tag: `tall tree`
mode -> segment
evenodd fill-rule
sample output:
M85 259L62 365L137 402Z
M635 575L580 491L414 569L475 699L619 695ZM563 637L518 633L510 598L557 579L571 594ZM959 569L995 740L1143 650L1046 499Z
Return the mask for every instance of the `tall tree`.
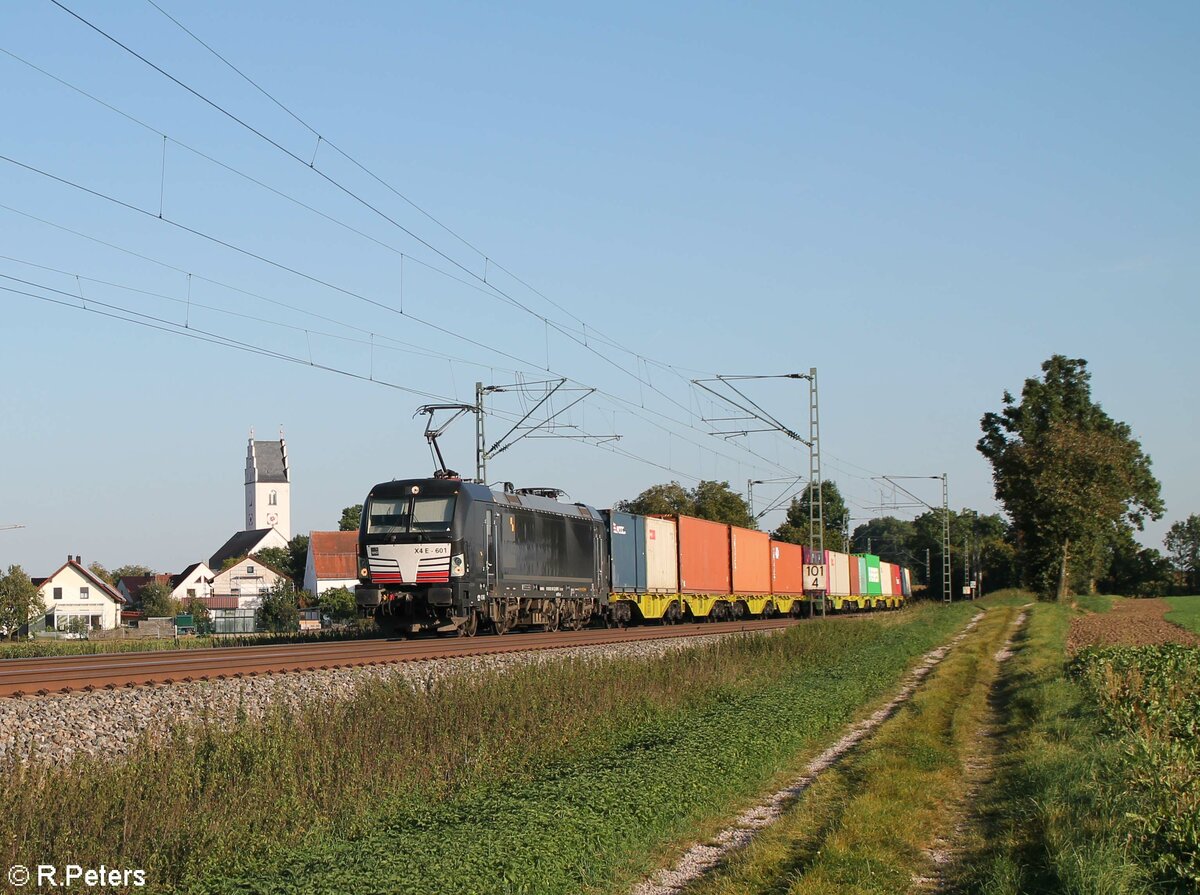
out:
M674 514L695 515L696 511L694 494L679 483L673 482L655 485L645 490L634 499L618 502L616 507L619 511L640 515L665 515Z
M140 589L138 597L142 611L150 618L159 618L177 615L178 606L172 597L170 588L158 582L152 582Z
M147 566L139 564L126 564L113 569L109 574L114 585L121 577L143 577L155 575L155 571Z
M115 586L117 582L113 576L99 561L94 561L88 565L88 570L109 585Z
M256 613L258 627L269 632L278 633L295 631L299 629L299 594L289 580L281 580L273 588L263 595L260 606Z
M695 489L685 489L678 481L652 486L633 499L618 502L616 508L620 511L643 515L658 514L683 514L753 529L758 525L751 515L744 497L730 488L728 482L706 481L700 482Z
M6 575L0 576L0 636L7 636L15 639L24 627L30 623L45 610L38 595L38 590L19 565L9 565Z
M849 520L849 509L835 481L823 481L820 489L822 516L824 524L824 544L826 549L842 552L847 552L846 532ZM777 540L806 545L810 542L810 505L817 492L810 482L800 495L791 501L785 521L771 535Z
M916 571L916 549L912 546L917 533L914 522L889 516L874 518L856 527L852 535L851 546L857 552L868 552L879 556L884 561L898 563ZM923 579L923 563L920 567L919 579ZM922 550L920 556L922 560L924 555Z
M1087 555L1120 521L1141 529L1146 518L1159 519L1163 511L1159 484L1151 472L1150 461L1127 424L1111 419L1093 399L1085 360L1056 355L1042 364L1043 377L1026 379L1019 402L1008 392L1004 392L1002 412L984 414L978 449L992 464L996 496L1005 507L1018 536L1025 579L1044 596L1065 596L1071 577L1071 564L1076 554Z
M731 489L728 482L701 481L693 492L695 504L695 515L700 518L724 523L749 529L757 529L757 523L750 512L745 498L739 493Z
M288 543L286 547L268 547L256 552L252 557L285 576L297 587L302 586L306 568L309 539L309 535L296 535Z
M1193 591L1200 586L1200 516L1192 513L1184 520L1173 523L1164 540L1164 545L1169 552L1172 564L1176 570L1184 575L1187 587Z
M343 508L339 524L339 531L358 531L361 523L362 504L356 504Z

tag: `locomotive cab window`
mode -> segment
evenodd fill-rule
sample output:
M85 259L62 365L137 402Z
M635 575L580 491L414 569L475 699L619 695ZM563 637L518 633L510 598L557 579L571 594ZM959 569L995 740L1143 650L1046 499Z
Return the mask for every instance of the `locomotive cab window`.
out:
M367 512L367 534L389 534L419 532L450 532L455 506L455 495L388 498L374 498L369 501Z

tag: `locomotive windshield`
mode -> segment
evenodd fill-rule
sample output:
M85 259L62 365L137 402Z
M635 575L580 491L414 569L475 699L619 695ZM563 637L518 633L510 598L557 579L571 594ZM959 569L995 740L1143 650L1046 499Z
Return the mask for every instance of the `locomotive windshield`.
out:
M373 498L369 501L367 511L367 534L428 533L450 532L455 508L456 495L440 496L405 496L393 498Z

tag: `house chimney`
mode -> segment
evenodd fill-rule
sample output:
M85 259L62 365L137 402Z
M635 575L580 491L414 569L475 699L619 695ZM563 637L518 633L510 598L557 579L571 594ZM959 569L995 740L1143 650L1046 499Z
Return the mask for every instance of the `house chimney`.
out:
M75 559L76 564L80 564L81 566L81 556L76 554Z
M68 563L72 562L73 558L71 554L67 554L67 561Z

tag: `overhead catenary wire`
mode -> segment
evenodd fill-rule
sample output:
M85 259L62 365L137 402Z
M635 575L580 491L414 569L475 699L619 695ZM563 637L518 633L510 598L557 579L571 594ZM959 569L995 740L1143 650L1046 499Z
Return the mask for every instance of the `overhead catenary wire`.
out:
M170 73L114 36L74 11L58 0L49 1L100 35L162 75L221 114L272 146L288 157L315 172L323 179L351 198L399 229L465 273L495 290L523 308L512 296L497 287L475 272L395 220L375 205L328 174L308 163L300 156L226 108ZM579 344L592 354L622 373L637 379L670 403L681 409L687 410L680 402L637 374L633 373L606 355L594 349L579 333L552 321L547 317L531 310L526 309L543 321L547 328L551 327ZM354 163L415 207L417 206L377 176L346 155ZM203 46L253 84L250 79L204 42L199 41ZM639 358L643 356L618 342L610 340L611 346ZM309 125L303 124L322 141L330 142ZM683 379L675 369L667 364L666 369ZM283 104L271 96L272 101L284 108ZM266 94L265 90L255 83L255 88ZM418 209L433 220L437 220L422 209ZM286 110L297 119L301 120L296 114ZM486 261L491 257L481 252ZM185 28L185 32L199 40ZM173 17L167 17L179 24ZM761 459L768 459L759 455Z

